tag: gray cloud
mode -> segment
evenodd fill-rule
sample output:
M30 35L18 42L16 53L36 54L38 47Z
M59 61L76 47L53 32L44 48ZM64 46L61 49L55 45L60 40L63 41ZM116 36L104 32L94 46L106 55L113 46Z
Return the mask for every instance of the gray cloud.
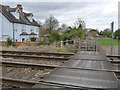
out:
M88 28L99 28L97 29L102 30L106 28L110 27L110 23L113 21L115 21L116 25L115 24L115 29L117 29L117 19L118 19L117 15L117 11L116 9L117 5L116 4L118 3L106 2L21 2L22 6L23 4L24 11L28 12L32 12L36 20L44 21L48 16L52 15L56 17L59 21L60 23L64 23L69 25L73 25L74 21L78 18L77 17L83 18L81 19L85 20L86 24ZM12 7L16 7L17 2L11 2L7 3L8 2L2 4L7 4L11 6Z

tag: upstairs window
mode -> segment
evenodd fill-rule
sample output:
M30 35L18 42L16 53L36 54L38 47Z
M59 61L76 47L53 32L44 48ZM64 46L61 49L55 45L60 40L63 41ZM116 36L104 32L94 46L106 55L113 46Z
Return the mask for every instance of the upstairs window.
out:
M34 32L34 28L30 28L32 29L29 31Z
M23 24L22 27L22 32L26 32L26 28Z

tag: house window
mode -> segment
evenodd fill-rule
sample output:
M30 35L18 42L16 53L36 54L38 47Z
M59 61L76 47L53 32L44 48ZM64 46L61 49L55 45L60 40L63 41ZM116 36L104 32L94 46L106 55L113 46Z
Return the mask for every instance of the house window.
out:
M23 24L22 27L22 32L26 32L26 28Z
M34 32L34 28L30 28L32 29L29 31Z

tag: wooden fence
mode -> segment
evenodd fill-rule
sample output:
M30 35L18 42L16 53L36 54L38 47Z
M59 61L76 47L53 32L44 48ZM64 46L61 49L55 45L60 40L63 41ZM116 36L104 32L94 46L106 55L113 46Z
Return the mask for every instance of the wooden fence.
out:
M61 48L64 46L70 47L72 49L78 49L82 51L102 51L100 43L96 40L85 40L78 39L74 40L70 40L62 41L60 43ZM71 42L73 43L70 43ZM65 44L64 45L64 43L65 43Z

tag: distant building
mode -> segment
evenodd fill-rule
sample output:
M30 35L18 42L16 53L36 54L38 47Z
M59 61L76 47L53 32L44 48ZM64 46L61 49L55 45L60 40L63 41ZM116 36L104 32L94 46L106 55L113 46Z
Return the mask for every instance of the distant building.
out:
M31 13L27 13L23 12L23 9L21 4L18 4L16 8L12 8L8 6L0 5L0 31L1 29L0 35L1 33L0 37L0 41L6 41L9 36L13 41L18 42L30 41L33 37L37 39L38 37L39 39L39 28L40 30L39 26L40 27L38 23L33 19L33 14Z
M98 37L103 38L108 38L108 36L106 35L101 35Z
M99 36L97 32L87 32L87 38L89 39L98 38Z

